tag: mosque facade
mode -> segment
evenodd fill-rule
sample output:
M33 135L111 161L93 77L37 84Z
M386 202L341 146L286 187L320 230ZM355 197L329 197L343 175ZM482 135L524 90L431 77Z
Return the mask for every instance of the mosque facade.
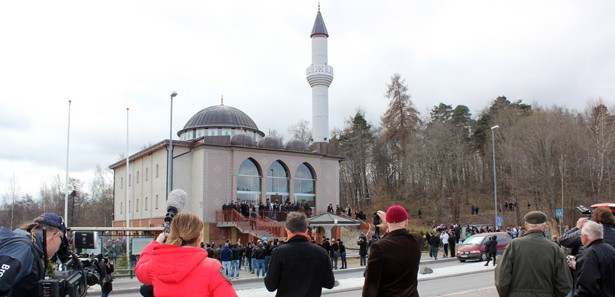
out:
M225 203L242 202L255 204L287 201L309 205L313 214L325 213L329 204L339 205L339 165L343 158L335 154L329 145L328 116L328 89L333 79L333 69L327 62L327 40L329 36L319 9L311 34L312 44L312 63L306 70L306 76L312 91L312 142L308 143L295 139L283 143L278 139L265 135L248 115L239 109L223 104L207 107L194 114L177 133L178 140L172 139L172 166L168 162L171 141L166 139L129 156L128 162L121 160L109 166L114 172L114 227L125 227L129 218L131 227L162 227L167 205L169 181L175 189L185 190L189 196L183 211L189 211L201 217L206 224L203 241L241 237L241 231L228 225L221 227L219 213ZM169 180L168 168L172 168L172 176Z

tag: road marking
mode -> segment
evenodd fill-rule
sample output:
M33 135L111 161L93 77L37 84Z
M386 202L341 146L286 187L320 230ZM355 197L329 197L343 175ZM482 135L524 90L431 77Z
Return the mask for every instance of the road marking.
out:
M495 286L488 286L490 287L486 287L475 289L458 292L442 295L440 296L454 296L468 294L477 292L482 291L491 290L495 289Z

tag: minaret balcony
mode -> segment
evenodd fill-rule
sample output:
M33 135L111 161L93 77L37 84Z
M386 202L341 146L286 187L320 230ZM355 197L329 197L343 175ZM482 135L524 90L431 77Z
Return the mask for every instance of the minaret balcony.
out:
M306 68L306 73L307 79L311 87L318 85L324 85L328 87L331 83L333 79L333 67L326 65L312 65Z

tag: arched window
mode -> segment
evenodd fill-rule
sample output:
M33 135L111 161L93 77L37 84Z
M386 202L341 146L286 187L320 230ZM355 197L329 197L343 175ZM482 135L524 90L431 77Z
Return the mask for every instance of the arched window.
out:
M271 165L267 172L267 187L266 196L269 201L272 202L284 203L289 197L289 176L288 171L284 165L279 161L277 161Z
M149 172L147 167L146 166L145 173L145 181L148 181L149 177Z
M301 203L308 203L312 208L315 207L315 180L313 172L310 167L304 163L299 166L296 172L294 179L294 201Z
M156 164L155 173L156 178L159 178L159 166L160 165Z
M256 205L259 203L260 199L261 187L259 170L255 162L251 159L247 159L242 162L239 168L237 175L237 202L243 202L252 203Z

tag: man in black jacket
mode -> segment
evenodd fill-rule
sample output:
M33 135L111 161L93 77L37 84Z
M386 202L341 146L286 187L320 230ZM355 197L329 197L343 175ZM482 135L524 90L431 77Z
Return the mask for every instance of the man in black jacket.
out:
M577 272L576 296L580 297L589 296L615 296L615 283L612 281L615 280L615 248L604 242L603 237L603 226L593 221L587 221L584 225L581 232L581 239L585 247L576 264Z
M486 264L483 266L488 266L488 265L492 258L493 258L493 266L497 265L496 264L497 244L497 236L493 235L487 243L486 246L486 252L488 256Z
M311 243L311 239L307 233L307 220L304 213L296 212L290 212L287 217L285 227L287 234L286 244L278 246L272 253L269 269L264 280L265 285L268 291L272 292L277 290L276 297L289 296L321 296L322 288L332 289L335 281L330 261L326 251L317 245Z
M408 213L402 206L394 205L388 208L386 213L382 211L377 212L383 222L382 227L384 232L386 229L386 235L374 243L370 249L367 266L365 272L365 277L362 295L364 297L381 297L395 296L418 297L417 284L417 278L418 270L423 244L423 240L420 234L408 232L406 228L408 225Z

